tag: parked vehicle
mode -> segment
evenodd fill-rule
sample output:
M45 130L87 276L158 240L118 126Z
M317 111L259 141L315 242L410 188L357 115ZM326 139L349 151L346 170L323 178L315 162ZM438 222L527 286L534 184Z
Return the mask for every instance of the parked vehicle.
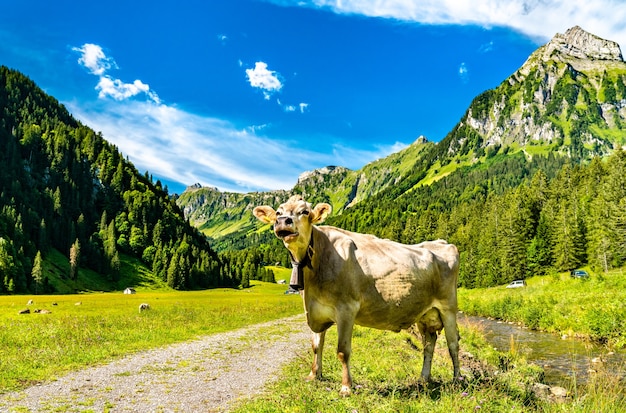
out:
M505 288L519 288L527 286L525 280L517 280L512 282Z
M582 270L572 270L570 274L571 277L573 278L577 278L584 279L589 278L589 274L586 271Z

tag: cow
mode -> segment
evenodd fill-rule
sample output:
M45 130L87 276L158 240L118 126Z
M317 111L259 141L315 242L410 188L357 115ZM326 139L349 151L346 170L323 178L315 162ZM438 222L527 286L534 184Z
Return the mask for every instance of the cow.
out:
M455 379L461 379L458 356L457 289L459 266L459 254L457 248L443 240L429 241L414 245L407 245L369 235L352 232L328 225L317 226L326 219L332 209L328 203L319 203L314 208L299 195L295 195L275 210L269 206L258 206L253 209L254 216L263 223L272 224L274 233L284 243L291 257L292 269L290 287L301 291L308 326L312 331L313 363L307 380L322 379L322 356L326 330L336 323L338 336L337 355L342 365L342 380L340 394L345 397L351 394L352 382L350 371L351 341L354 324L398 332L417 324L424 343L424 359L421 375L423 381L430 380L432 358L438 333L444 328Z
M148 303L141 303L138 308L140 313L144 311L152 309Z

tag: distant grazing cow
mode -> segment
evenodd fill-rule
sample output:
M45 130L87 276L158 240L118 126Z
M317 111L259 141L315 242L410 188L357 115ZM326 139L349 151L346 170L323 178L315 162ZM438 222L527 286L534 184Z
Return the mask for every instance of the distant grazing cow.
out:
M430 380L431 363L438 333L444 328L449 351L453 363L454 377L459 378L457 310L457 284L459 268L459 255L456 247L442 240L430 241L415 245L406 245L368 235L351 232L330 226L314 226L324 221L331 211L331 205L322 202L313 208L297 194L275 210L269 206L257 206L252 213L262 222L273 224L275 235L282 240L290 253L293 267L290 286L301 291L308 324L313 332L312 342L314 357L308 380L322 377L322 355L326 331L332 324L337 324L338 341L337 354L343 369L341 395L351 394L352 382L349 365L353 324L398 332L416 323L424 340L424 360L421 376L423 380Z
M27 305L33 305L34 303L35 302L31 299L32 300L28 300Z
M18 314L30 314L31 310L30 312L30 309L23 309L19 311Z
M149 304L147 303L143 303L139 305L139 312L146 311L144 310L149 310L151 308Z

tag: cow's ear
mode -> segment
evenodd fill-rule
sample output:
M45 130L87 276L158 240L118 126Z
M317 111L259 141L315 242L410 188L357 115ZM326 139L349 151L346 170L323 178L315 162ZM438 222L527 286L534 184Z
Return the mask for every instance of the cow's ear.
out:
M324 203L320 203L315 206L312 212L311 221L314 224L318 224L323 222L330 214L332 210L331 204Z
M267 224L273 224L276 220L276 213L274 209L268 206L258 206L253 209L253 213L256 218L260 221Z

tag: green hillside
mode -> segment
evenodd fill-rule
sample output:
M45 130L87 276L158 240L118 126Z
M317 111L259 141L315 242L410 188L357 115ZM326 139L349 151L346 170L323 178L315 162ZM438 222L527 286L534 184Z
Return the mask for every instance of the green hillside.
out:
M29 78L0 65L0 235L0 293L65 292L76 290L109 290L141 282L142 273L149 273L159 282L177 289L189 289L219 286L239 286L243 281L230 272L200 233L186 222L182 212L163 189L159 180L155 183L148 174L141 175L131 163L99 134L74 119L62 105L39 89ZM136 279L127 279L126 268L130 262L143 263L132 266Z

